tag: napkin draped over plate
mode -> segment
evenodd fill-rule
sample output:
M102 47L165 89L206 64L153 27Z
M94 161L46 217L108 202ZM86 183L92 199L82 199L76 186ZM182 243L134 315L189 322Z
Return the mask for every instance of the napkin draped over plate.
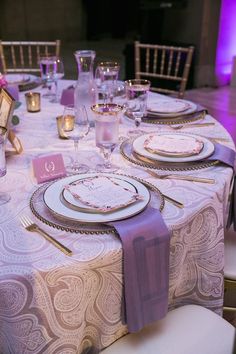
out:
M127 324L129 332L137 332L145 326L164 317L168 310L169 271L170 234L164 222L160 211L149 206L144 211L130 218L115 222L110 223L116 230L119 234L123 248L124 295L125 299L125 321Z

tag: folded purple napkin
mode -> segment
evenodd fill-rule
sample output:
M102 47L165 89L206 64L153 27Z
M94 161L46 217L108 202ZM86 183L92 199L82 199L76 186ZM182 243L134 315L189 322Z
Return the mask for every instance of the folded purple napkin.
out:
M62 93L60 103L65 106L68 105L74 105L74 89L73 87L69 87L69 88L63 90Z
M214 153L209 157L205 159L208 161L213 161L217 160L224 164L233 168L234 172L234 183L232 196L230 204L228 221L227 224L227 228L228 228L233 224L235 232L236 230L236 180L235 176L236 172L236 162L235 155L236 155L235 151L221 144L215 143L215 148Z
M6 89L13 98L17 101L19 101L19 89L18 85L8 85Z
M147 207L142 213L124 220L110 223L118 232L122 242L123 250L124 293L125 301L125 321L128 327L129 332L137 332L146 325L151 323L164 317L168 310L169 271L169 254L170 234L164 222L160 211L151 207Z

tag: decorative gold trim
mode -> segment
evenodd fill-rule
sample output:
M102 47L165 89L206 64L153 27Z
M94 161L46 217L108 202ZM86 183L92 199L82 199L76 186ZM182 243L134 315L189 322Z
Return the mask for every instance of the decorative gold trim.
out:
M56 181L52 181L54 182L47 183L39 187L32 195L30 199L30 208L35 217L47 225L59 230L73 233L77 233L85 235L91 235L108 234L112 233L117 235L117 231L112 227L106 226L106 230L102 229L103 225L99 223L99 228L94 224L76 223L76 227L67 226L54 222L52 222L42 215L36 210L35 205L37 206L40 202L39 198L46 188L50 185ZM164 209L165 203L164 197L160 190L155 186L149 182L145 181L140 178L128 175L120 174L117 173L118 175L127 177L132 178L143 184L147 187L153 192L158 194L160 198L160 205L159 209L160 213ZM90 227L93 226L93 228Z
M149 118L146 117L142 119L142 122L145 123L160 125L170 125L181 124L185 124L205 119L206 112L205 110L196 114L196 112L190 114L183 118L179 116L173 117L162 117L156 116L152 118L151 117ZM134 118L126 112L125 111L125 116L130 119L133 120Z
M127 139L121 144L120 148L120 152L123 158L124 158L133 164L146 168L148 168L166 171L192 171L206 168L217 165L220 161L206 161L208 162L199 161L180 163L176 164L172 163L159 162L149 159L145 157L141 157L134 152L133 149L132 144L132 140ZM127 152L127 144L130 151L131 152Z
M122 106L118 104L110 103L103 104L99 103L101 104L96 104L92 106L91 105L91 109L95 114L102 115L117 115L123 110L123 106ZM99 109L103 107L103 108L107 108L107 110L102 111Z

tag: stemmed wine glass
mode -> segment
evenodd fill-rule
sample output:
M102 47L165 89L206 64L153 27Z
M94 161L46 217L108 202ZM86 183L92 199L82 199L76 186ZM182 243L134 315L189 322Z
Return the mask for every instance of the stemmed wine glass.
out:
M96 165L96 171L105 172L114 172L120 168L110 162L111 155L115 148L118 143L119 131L119 120L123 107L117 104L109 103L104 104L98 104L91 107L92 111L95 113L95 130L96 146L100 148L103 154L105 161L104 163Z
M103 97L103 103L107 103L108 101L112 104L115 93L120 66L117 62L113 61L105 61L103 62L99 62L96 69L95 75L95 79L99 90Z
M149 80L137 79L133 79L125 81L126 101L125 105L127 109L126 114L134 119L136 129L128 131L128 133L131 137L136 136L143 132L137 128L141 125L142 119L146 114L147 108L147 102L148 92L150 88L151 83Z
M62 79L63 78L65 73L64 70L64 65L62 59L59 57L55 57L54 74L55 92L55 97L50 101L53 103L57 103L59 102L58 91L58 80Z
M84 173L88 172L89 168L86 164L80 164L78 160L78 149L79 141L85 137L88 133L90 128L87 111L84 105L77 106L76 109L73 105L65 106L62 121L62 129L66 137L74 141L75 156L72 165L68 166L67 169L68 172L74 174L80 173Z
M4 133L4 135L0 135L0 177L2 177L6 175L6 168L5 149L5 145L6 133L6 129L1 127L1 131L5 132ZM6 203L11 199L10 195L4 192L0 192L0 206Z

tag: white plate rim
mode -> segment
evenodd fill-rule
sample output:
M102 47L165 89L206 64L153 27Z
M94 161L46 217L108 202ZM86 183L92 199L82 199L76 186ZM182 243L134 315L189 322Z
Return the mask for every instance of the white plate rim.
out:
M148 107L147 109L147 113L150 114L160 117L175 117L183 115L185 115L196 112L197 108L197 104L191 101L187 100L183 100L181 101L185 102L190 105L190 108L189 108L185 110L180 112L164 113L157 112L152 110L148 110ZM157 101L152 100L153 102L153 103ZM166 100L161 100L164 101L168 101Z
M214 152L214 144L208 139L202 136L196 134L192 134L179 132L174 132L164 131L162 132L156 133L156 135L182 135L192 137L198 139L200 139L204 144L204 146L200 153L196 155L193 155L185 157L171 157L154 154L145 149L143 146L144 141L146 140L148 136L155 134L151 133L145 134L134 139L133 144L133 148L136 153L143 156L155 161L168 162L189 162L198 161L208 157Z
M86 178L89 176L97 176L99 173L85 173L87 174L75 175L66 177L56 181L48 186L44 192L43 197L44 203L49 210L55 215L62 218L75 222L88 223L104 223L126 219L139 213L145 209L149 203L151 196L150 192L146 186L140 182L130 176L126 176L121 174L109 173L104 173L101 175L104 175L122 178L129 181L137 188L138 192L144 196L144 200L130 205L123 209L112 212L108 214L92 213L81 212L70 209L61 203L60 198L61 192L65 184L68 184L74 181L79 179ZM60 210L56 209L54 203L59 203ZM58 187L58 191L56 194L55 191ZM51 200L47 198L52 198ZM53 194L53 197L50 195Z

